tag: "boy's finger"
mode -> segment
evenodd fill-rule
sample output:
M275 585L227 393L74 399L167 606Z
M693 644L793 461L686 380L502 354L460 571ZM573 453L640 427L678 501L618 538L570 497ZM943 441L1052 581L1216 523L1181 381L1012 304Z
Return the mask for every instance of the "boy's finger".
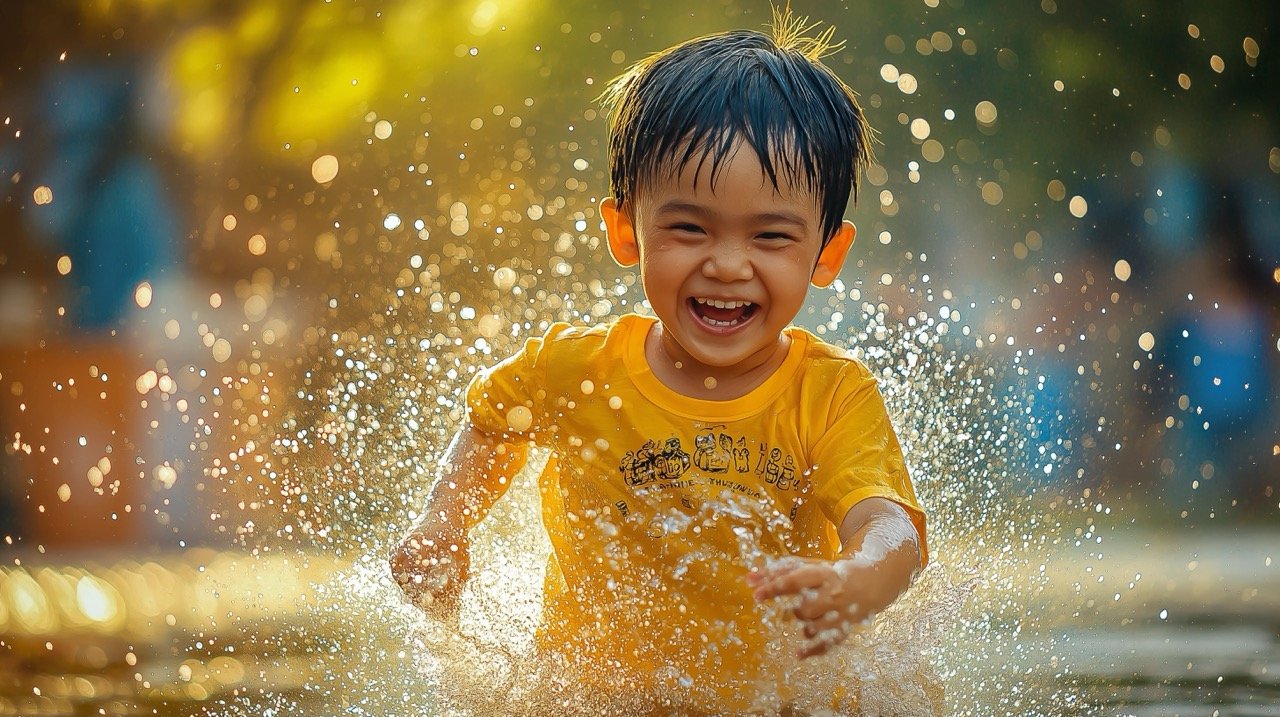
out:
M748 585L753 586L759 585L782 576L791 572L801 566L792 565L784 568L777 568L767 567L752 571L747 573L746 578Z
M804 596L794 610L795 617L807 621L812 621L824 618L827 614L842 607L827 595L819 593Z
M811 638L825 631L835 629L847 632L850 628L850 622L839 612L835 610L830 610L813 619L803 619L804 625L803 631L806 637Z
M754 594L757 600L765 600L784 595L792 595L797 594L806 587L812 587L804 574L799 572L794 572L783 576L766 578L757 587Z
M755 595L756 600L765 600L782 595L790 595L799 594L802 590L817 588L825 581L827 571L820 566L810 565L798 568L783 575L767 578L756 588Z
M749 583L753 578L757 582L777 578L790 573L807 565L805 560L793 557L786 557L776 560L772 560L757 571L748 574Z
M799 658L803 659L824 654L833 647L846 639L848 632L835 629L828 629L820 632L802 644L798 652Z

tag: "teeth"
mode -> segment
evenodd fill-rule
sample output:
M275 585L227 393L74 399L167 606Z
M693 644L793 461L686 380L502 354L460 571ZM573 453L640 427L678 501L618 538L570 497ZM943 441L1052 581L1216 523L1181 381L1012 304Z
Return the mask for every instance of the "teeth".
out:
M752 302L744 301L724 301L716 299L711 299L698 297L694 299L699 303L723 309L734 309L749 306Z

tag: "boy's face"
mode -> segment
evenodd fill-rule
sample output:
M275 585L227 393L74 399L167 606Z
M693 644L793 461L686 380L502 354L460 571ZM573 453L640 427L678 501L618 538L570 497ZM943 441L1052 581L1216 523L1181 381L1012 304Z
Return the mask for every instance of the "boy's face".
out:
M854 227L847 220L825 248L821 247L819 202L809 192L789 187L781 176L778 190L768 181L753 149L740 143L721 167L714 192L710 186L709 163L698 173L698 161L690 161L678 175L661 177L649 183L630 206L618 207L611 199L601 203L612 253L623 266L639 263L644 292L667 337L674 341L678 361L692 360L713 374L764 365L781 349L780 334L801 309L810 282L823 287L836 278L854 236Z

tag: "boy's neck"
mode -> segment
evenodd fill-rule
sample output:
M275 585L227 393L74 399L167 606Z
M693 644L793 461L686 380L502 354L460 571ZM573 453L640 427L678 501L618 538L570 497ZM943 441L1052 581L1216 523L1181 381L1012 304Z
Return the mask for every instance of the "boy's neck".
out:
M694 399L727 401L741 397L764 383L785 362L792 340L786 333L780 334L776 343L732 366L710 366L700 363L689 356L669 334L664 331L661 321L655 321L647 334L645 342L645 358L650 368L659 381L674 392Z

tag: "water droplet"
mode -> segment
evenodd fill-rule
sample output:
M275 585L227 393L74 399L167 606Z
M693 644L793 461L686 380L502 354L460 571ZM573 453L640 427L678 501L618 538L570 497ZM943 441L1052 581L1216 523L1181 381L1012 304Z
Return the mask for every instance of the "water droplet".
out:
M1071 214L1077 218L1082 218L1088 213L1088 205L1086 200L1080 195L1074 195L1069 202L1069 210Z
M69 484L63 483L57 488L57 495L60 501L65 503L71 498L71 490Z
M1155 342L1154 335L1150 332L1143 332L1138 339L1138 344L1141 349L1149 352L1154 348Z
M392 123L384 119L377 122L374 127L374 136L379 139L382 140L388 139L392 134L393 128Z
M314 181L321 184L327 183L336 178L339 170L339 163L335 155L327 154L319 157L313 162L311 170Z
M998 114L998 110L992 101L984 100L975 105L975 117L979 124L984 125L991 125L997 120Z
M622 399L618 396L611 396L608 402L609 407L614 410L618 410L622 407L623 403Z
M166 464L156 466L154 473L154 478L158 481L167 489L172 488L176 482L177 474L174 468Z
M518 275L515 270L508 267L501 267L494 272L493 279L494 284L501 290L505 291L511 289L515 284L518 278Z
M389 231L397 229L401 226L401 219L396 213L390 213L384 218L383 225L385 229Z
M157 373L153 370L148 370L139 376L135 383L135 388L139 394L145 394L157 386L158 382L158 378Z
M516 406L508 411L506 418L508 426L513 432L520 433L528 430L532 424L533 420L533 416L531 410L524 406Z
M134 299L137 306L144 309L150 306L153 296L153 292L152 287L149 282L143 281L135 288Z
M982 185L981 192L983 200L988 204L994 206L998 205L1002 202L1004 195L1002 187L996 182L987 182Z
M46 185L40 185L33 191L33 200L38 205L47 205L53 201L53 193L51 188Z
M485 314L480 319L478 323L479 333L485 338L490 339L496 337L501 330L502 324L500 317L495 314Z
M1260 48L1258 42L1252 37L1246 36L1242 43L1243 50L1247 58L1254 59L1256 60L1260 54Z
M594 383L589 379L584 379L580 385L580 389L584 394L589 395L593 393L595 388Z
M212 354L215 361L219 363L223 363L229 359L231 354L231 344L224 338L217 338L212 347Z
M64 255L59 257L56 264L57 270L59 274L64 276L70 273L72 266L72 262L69 256Z
M1131 265L1124 259L1120 259L1115 263L1114 270L1115 276L1122 281L1127 282L1131 275Z
M1049 198L1055 201L1062 201L1065 197L1065 185L1058 179L1053 179L1048 184L1046 188L1046 193Z
M716 378L711 376L709 376L704 379L704 387L709 390L713 390L718 386L718 382Z
M932 163L936 163L942 160L945 155L945 150L942 144L934 139L928 139L921 145L921 156L926 160Z

